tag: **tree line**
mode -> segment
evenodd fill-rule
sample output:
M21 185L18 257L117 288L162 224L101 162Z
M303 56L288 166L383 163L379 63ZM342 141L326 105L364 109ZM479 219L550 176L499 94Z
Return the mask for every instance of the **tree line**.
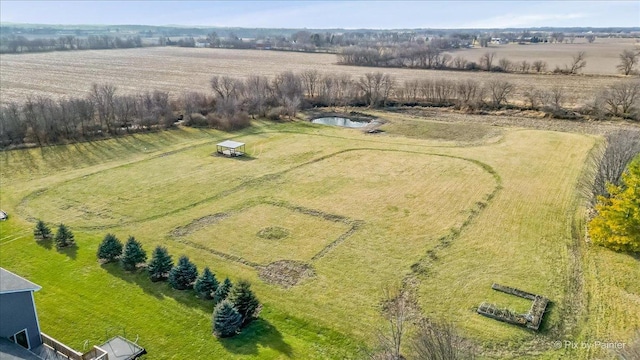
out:
M369 47L357 46L343 48L337 55L339 64L358 66L445 70L501 72L512 73L545 73L552 70L548 68L548 63L542 60L532 60L512 61L507 58L496 58L496 52L486 52L476 61L470 61L461 56L453 56L446 52L446 48L442 44L447 42L432 41L421 45L415 44L406 44L402 46L379 46ZM626 50L619 54L620 63L616 67L619 72L624 75L632 75L636 73L635 69L640 61L640 51ZM573 55L567 64L563 67L557 66L551 71L555 74L578 74L587 64L585 51L580 51Z
M0 53L19 53L38 52L97 49L118 49L142 47L143 44L141 36L130 36L122 37L106 35L90 35L86 37L77 37L73 35L60 36L60 37L27 39L27 37L20 35L12 35L0 39Z
M197 266L184 255L179 257L177 264L174 264L171 256L166 248L161 246L156 247L148 264L146 264L147 256L141 244L131 235L124 246L114 234L106 234L98 248L97 257L101 263L119 262L124 270L132 272L145 267L149 277L152 282L168 281L172 288L180 291L193 290L198 297L206 301L213 301L215 306L212 316L212 333L218 337L228 337L236 334L258 317L262 306L251 289L249 281L241 280L235 285L227 278L220 283L209 267L205 267L202 273L198 273Z
M506 80L492 79L483 82L471 79L452 80L428 78L398 82L393 76L380 72L370 72L357 77L346 74L324 74L315 69L297 73L287 71L272 77L253 75L243 79L226 76L213 76L210 81L211 92L186 92L172 99L168 92L157 91L128 95L119 95L115 86L108 84L94 84L86 97L56 100L42 96L28 99L22 104L10 103L0 108L0 148L17 147L33 144L37 146L84 140L170 127L182 119L185 126L211 127L223 130L232 130L249 126L251 118L264 117L274 120L295 117L300 109L315 107L350 106L359 107L420 106L452 107L469 111L498 109L504 107L539 110L557 118L576 119L584 117L603 119L614 117L640 120L640 82L636 79L622 79L611 86L598 91L592 99L578 108L568 109L569 91L561 86L545 89L528 86L517 88L516 84Z

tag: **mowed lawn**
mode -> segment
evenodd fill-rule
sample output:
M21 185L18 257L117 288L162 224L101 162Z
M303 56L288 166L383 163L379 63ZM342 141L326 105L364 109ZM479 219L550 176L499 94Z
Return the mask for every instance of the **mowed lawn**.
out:
M550 358L561 356L608 356L608 352L554 349L551 344L558 339L602 339L606 337L628 337L640 321L637 317L586 317L585 308L601 308L585 301L573 312L568 309L575 299L600 298L605 312L638 311L638 289L622 276L602 270L610 254L594 256L599 250L580 246L578 259L571 258L576 218L580 203L576 186L588 153L598 138L557 132L510 129L493 130L489 136L466 136L459 143L445 134L447 125L413 119L396 134L366 135L358 131L299 123L256 122L253 127L234 133L179 128L175 130L72 145L0 153L1 207L12 215L9 221L0 224L0 265L41 285L36 301L43 331L80 350L116 334L138 339L153 359L218 358L359 358L361 347L373 343L376 328L383 323L378 309L383 287L415 276L423 312L426 316L450 320L477 345L482 355L515 357L541 354ZM100 265L95 258L98 243L108 231L123 239L133 234L149 252L157 245L167 246L174 259L185 253L202 269L208 265L220 279L248 279L265 306L260 319L234 338L220 341L211 335L212 304L197 299L191 292L174 291L165 283L151 283L143 272L130 275L114 264ZM525 312L529 304L491 291L492 281L548 296L554 302L539 335L478 316L474 307L487 300ZM260 266L281 260L293 260L311 265L316 274L288 289L266 282L258 276ZM59 252L49 244L36 244L31 233L36 217L53 225L64 221L76 234L78 249ZM215 156L215 142L230 138L247 143L248 159L231 159ZM585 284L580 292L567 291L575 263L583 264L577 278ZM282 239L264 239L257 233L271 226L288 230ZM614 270L637 273L637 261L616 261ZM597 271L606 273L608 291L616 291L616 297L605 299ZM404 137L408 127L415 127L416 137ZM451 132L460 133L460 125L454 124ZM417 263L424 271L413 273ZM425 257L430 249L436 257Z

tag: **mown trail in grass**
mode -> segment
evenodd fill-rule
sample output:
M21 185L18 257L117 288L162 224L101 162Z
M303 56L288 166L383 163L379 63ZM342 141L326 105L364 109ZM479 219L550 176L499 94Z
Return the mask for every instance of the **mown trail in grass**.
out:
M466 335L483 345L484 354L515 356L542 353L551 358L562 355L547 345L561 333L569 267L568 252L576 200L575 188L585 157L596 138L555 132L474 127L458 142L463 126L417 121L397 115L403 122L397 134L365 135L357 131L297 123L274 124L265 122L236 133L183 129L75 145L1 153L2 207L12 215L11 221L0 224L0 264L43 286L36 298L44 331L80 349L85 340L103 339L108 333L124 327L128 335L138 334L155 358L346 358L359 356L358 347L373 340L375 328L382 324L378 309L382 287L412 275L412 266L453 233L449 247L438 247L437 258L420 276L420 294L424 315L453 320ZM157 245L167 246L174 258L186 253L201 269L209 265L219 278L248 279L265 306L262 320L235 339L219 341L210 336L211 305L200 302L192 294L170 290L166 284L151 284L144 275L125 274L115 265L100 266L94 258L98 243L108 230L122 239L134 234L149 252ZM525 312L527 303L497 294L489 288L494 281L550 297L554 303L540 336L477 315L473 308L486 299ZM615 334L624 335L638 321L618 314L618 310L633 310L634 287L610 273L618 295L602 311L616 320L588 320L597 331L583 334L588 339ZM262 281L253 263L265 264L279 260L295 260L313 265L316 275L289 289ZM51 223L64 222L77 230L78 252L61 253L34 243L31 233L35 216ZM216 141L228 138L246 142L250 159L232 159L214 156ZM257 233L272 226L288 230L282 239L263 239ZM329 245L348 230L354 220L360 225L330 249ZM415 138L402 137L402 132L418 127ZM600 292L604 291L596 280L588 288ZM592 265L602 272L605 257ZM177 229L193 230L177 237ZM618 269L634 265L627 260Z

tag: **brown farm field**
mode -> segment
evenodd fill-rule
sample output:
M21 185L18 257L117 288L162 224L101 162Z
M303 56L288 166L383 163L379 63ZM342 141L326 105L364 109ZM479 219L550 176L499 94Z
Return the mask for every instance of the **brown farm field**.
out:
M493 73L358 67L337 65L336 55L252 50L204 49L165 47L134 49L41 53L12 55L6 54L0 55L0 103L21 102L29 96L41 95L61 98L86 95L92 83L110 83L116 85L121 93L128 93L159 90L168 91L174 98L187 91L210 91L209 80L214 75L225 75L244 77L254 74L272 76L287 70L298 72L310 69L317 69L322 73L349 74L356 78L367 72L380 71L393 75L400 85L407 80L430 78L435 79L465 79L472 78L482 82L498 78L513 82L516 86L514 98L518 98L527 87L534 87L546 90L557 85L564 87L571 96L570 103L579 104L589 101L597 91L619 81L619 77L610 75L591 75L567 76ZM566 48L567 56L580 46L604 46L596 43L581 45L574 44L550 45ZM605 58L616 57L620 49L616 45L598 56ZM587 62L600 61L589 55ZM465 54L475 54L476 50L465 50ZM566 56L553 55L561 62ZM530 56L523 53L517 56Z
M619 54L626 50L640 50L640 43L638 39L624 38L598 38L590 45L583 37L572 43L564 43L560 44L550 43L520 45L516 43L501 45L492 45L486 49L478 47L451 53L452 56L460 56L470 61L478 62L480 57L487 52L495 52L495 63L503 57L517 63L525 60L530 63L537 60L547 61L548 66L547 70L551 71L557 67L562 68L571 61L573 56L582 51L586 54L586 65L582 72L586 74L613 75L618 73L616 67L620 63Z

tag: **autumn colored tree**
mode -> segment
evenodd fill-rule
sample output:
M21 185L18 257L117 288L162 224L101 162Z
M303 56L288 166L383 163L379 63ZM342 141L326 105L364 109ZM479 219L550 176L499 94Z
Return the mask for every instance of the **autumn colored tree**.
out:
M609 184L607 189L611 197L599 196L595 208L598 214L589 223L588 231L592 241L596 244L608 247L616 251L635 252L640 252L640 155L629 165L627 172L623 174L621 186Z

